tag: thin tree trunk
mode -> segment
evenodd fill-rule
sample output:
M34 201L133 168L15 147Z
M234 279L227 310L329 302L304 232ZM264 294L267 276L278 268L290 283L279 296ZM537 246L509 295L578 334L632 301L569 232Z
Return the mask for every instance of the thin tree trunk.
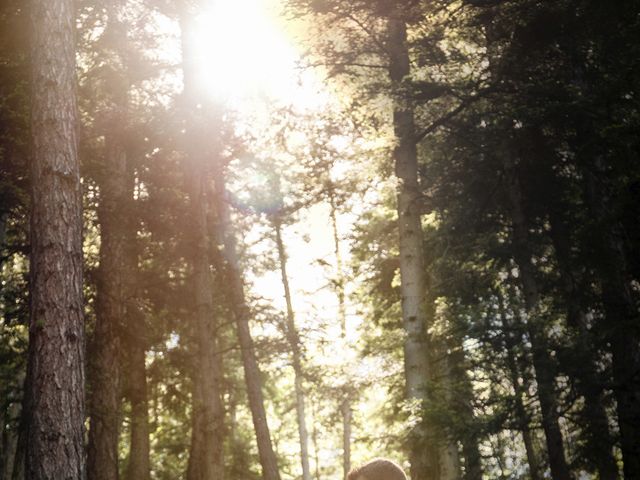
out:
M538 398L540 402L542 417L542 423L546 441L552 478L556 480L566 480L572 478L565 457L562 435L559 424L559 416L557 410L554 369L547 346L543 328L541 324L538 287L535 277L535 272L531 259L531 253L529 245L529 232L528 227L522 206L522 196L518 177L514 165L508 162L505 166L508 199L510 203L513 234L513 252L515 260L519 268L519 277L521 282L527 315L527 320L526 324L532 351L532 357L538 389Z
M197 100L198 90L194 74L195 62L187 37L188 18L181 16L184 91L183 98L186 118L185 147L187 158L185 165L186 188L189 198L189 212L191 219L188 257L191 268L191 281L194 305L194 321L190 327L188 335L192 350L192 437L186 476L187 480L222 480L224 475L223 454L224 422L224 407L222 401L220 383L222 375L221 366L221 356L218 350L217 329L213 299L213 279L211 273L211 261L209 253L208 202L207 194L210 179L206 164L212 154L212 144L205 129L194 117L198 112Z
M217 214L219 223L217 230L222 238L218 244L224 245L223 252L231 294L232 309L241 350L246 386L259 455L264 480L280 480L277 458L273 447L265 409L262 381L262 376L257 359L253 339L251 335L249 323L250 311L246 301L243 282L243 275L238 257L235 235L231 227L229 207L223 171L220 167L214 174L215 180Z
M514 389L515 415L522 437L529 466L529 474L532 480L542 480L542 473L539 459L535 449L532 433L530 426L530 418L525 408L524 399L528 390L527 385L520 382L521 372L516 356L516 350L521 342L522 338L519 339L514 336L514 325L512 325L507 316L503 297L499 295L500 316L501 316L504 333L504 337L505 349L507 357L507 365L510 380Z
M465 353L461 336L456 332L451 332L450 354L446 356L449 367L449 374L457 386L455 393L455 398L451 398L450 403L459 404L458 411L460 416L467 427L460 437L465 464L464 473L464 480L482 480L483 474L477 429L474 425L473 398L473 389L469 378L466 373L469 368Z
M418 169L413 108L403 99L396 99L393 108L393 124L397 145L394 150L395 172L398 179L397 198L403 327L406 333L404 345L404 356L407 399L418 402L421 409L427 398L428 377L433 374L429 370L427 332L428 327L425 306L426 287L422 232L419 208L421 193L418 177ZM434 437L423 419L412 434L410 455L411 475L412 480L429 480L441 478L441 470L445 473L450 462L450 439L441 440L445 447L433 445ZM389 40L387 44L390 62L389 73L396 95L401 94L403 81L410 75L410 66L406 41L406 26L400 14L388 20ZM454 471L448 478L460 478L460 473Z
M68 0L33 0L31 4L32 30L31 60L32 64L31 113L32 157L30 182L32 186L31 227L29 354L25 409L27 421L26 463L26 480L85 480L84 423L84 391L85 383L82 272L82 205L76 134L75 19L74 1Z
M3 420L0 424L2 428L1 435L2 447L1 454L2 456L1 461L0 480L10 480L13 472L16 455L18 449L19 429L15 427L20 420L20 403L15 401L9 405L5 411Z
M336 291L338 298L338 313L341 329L341 337L344 342L346 339L346 307L345 282L337 221L337 207L333 187L332 185L329 189L330 217L332 228L334 247L334 251L336 262ZM342 389L342 401L340 405L340 411L342 418L343 436L342 434L343 457L343 477L345 480L351 469L351 449L352 421L351 394L348 382Z
M595 172L585 171L585 194L588 206L594 218L598 221L597 236L601 258L596 263L601 282L602 297L606 320L600 327L611 347L615 397L617 401L617 412L625 479L640 478L640 315L630 282L629 269L623 239L622 227L610 218L609 199L601 179L597 178ZM595 169L604 177L603 168L596 161Z
M287 260L286 254L281 234L281 225L280 220L276 218L273 223L275 231L277 248L286 305L287 310L286 323L286 334L292 353L292 361L294 373L294 387L296 403L296 410L300 447L301 462L303 474L302 476L303 480L311 480L311 476L309 463L308 442L308 433L306 425L305 408L305 400L303 382L302 357L299 334L296 327L286 266Z

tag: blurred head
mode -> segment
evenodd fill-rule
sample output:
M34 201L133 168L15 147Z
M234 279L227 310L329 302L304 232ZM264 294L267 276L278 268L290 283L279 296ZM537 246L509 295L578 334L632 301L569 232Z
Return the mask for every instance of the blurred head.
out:
M359 467L353 469L347 476L347 480L407 480L405 473L399 465L390 460L382 458L377 458Z

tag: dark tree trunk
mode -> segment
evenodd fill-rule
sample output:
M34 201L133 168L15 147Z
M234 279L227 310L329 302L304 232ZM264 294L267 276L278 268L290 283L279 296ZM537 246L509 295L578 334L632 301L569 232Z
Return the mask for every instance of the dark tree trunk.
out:
M525 380L525 376L521 373L524 369L519 366L516 354L518 347L522 342L522 335L515 333L521 329L521 325L513 325L509 320L504 303L504 298L499 296L500 315L502 322L504 334L504 344L507 357L506 358L509 375L514 391L515 415L517 426L521 433L529 466L529 474L532 480L543 480L539 459L534 447L533 434L530 427L530 417L525 407L524 399L526 396L529 382ZM520 378L524 379L521 384Z
M84 342L82 271L82 209L76 133L75 20L74 2L70 0L32 0L31 5L32 27L32 115L31 119L33 155L31 166L32 204L31 229L29 353L25 409L27 421L26 480L85 480L84 423Z
M604 406L604 394L598 371L593 343L591 339L592 333L588 330L585 312L580 300L581 296L580 288L574 275L571 260L571 242L570 235L565 222L557 208L561 205L558 199L550 209L551 236L556 253L556 258L561 279L564 288L563 292L567 311L567 322L570 328L574 330L577 340L578 356L584 360L573 373L576 378L576 386L579 393L584 399L583 415L586 422L584 427L590 452L593 456L592 461L598 471L600 480L616 480L619 475L618 469L612 448L614 443L610 430L610 422Z
M610 345L612 356L614 392L617 402L617 410L625 479L640 478L640 315L631 285L622 227L611 216L608 194L603 184L605 176L604 169L596 161L595 172L585 170L585 193L588 206L597 223L596 235L600 254L596 264L601 281L602 297L606 320L600 327Z
M143 336L138 335L131 337L132 344L128 346L128 382L127 394L131 405L131 430L129 459L126 472L126 480L150 480L150 450L147 381L145 361L146 354ZM129 315L127 320L131 321L131 316Z
M231 296L232 309L241 350L246 386L262 471L263 480L280 480L277 460L273 447L265 409L262 382L262 376L256 356L254 344L249 325L250 311L246 301L243 282L243 277L237 253L236 239L231 228L230 215L223 170L220 168L214 175L215 179L217 214L219 224L217 230L221 238L219 244L224 245L223 254Z
M120 330L125 323L127 298L129 291L126 255L130 239L126 228L132 194L132 189L128 178L127 157L123 144L121 127L123 119L118 114L118 121L110 125L106 140L106 164L100 179L100 204L98 212L101 239L99 277L96 307L96 324L91 343L90 376L91 383L90 416L87 473L89 480L118 480L118 449L121 393L120 372Z
M519 273L527 314L527 331L531 344L532 356L542 416L542 423L546 441L552 478L556 480L566 480L572 478L566 461L562 436L559 424L559 417L557 409L554 368L547 346L544 329L541 323L538 287L535 275L535 270L531 260L532 255L529 243L529 229L522 205L522 195L519 180L515 166L508 161L505 167L505 180L507 184L507 193L511 210L513 255L519 269Z

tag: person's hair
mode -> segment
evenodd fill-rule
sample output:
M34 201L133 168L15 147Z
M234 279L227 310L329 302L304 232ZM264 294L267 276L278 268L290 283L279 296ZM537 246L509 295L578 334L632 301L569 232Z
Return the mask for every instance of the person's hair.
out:
M405 473L399 465L390 460L382 458L377 458L359 467L352 469L347 476L347 480L407 480Z

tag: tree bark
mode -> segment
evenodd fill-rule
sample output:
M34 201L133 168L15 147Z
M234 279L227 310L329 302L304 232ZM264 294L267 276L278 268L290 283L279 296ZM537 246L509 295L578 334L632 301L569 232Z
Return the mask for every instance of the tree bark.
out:
M428 378L432 373L429 367L427 333L428 328L425 307L426 287L423 239L420 216L420 204L421 192L418 180L418 168L413 109L406 99L396 97L401 94L404 79L410 75L410 66L407 46L406 26L400 14L388 20L388 31L389 74L394 90L393 125L397 144L394 150L395 171L398 181L397 192L402 308L403 324L405 332L404 355L406 386L406 399L417 403L418 408L422 409L427 399ZM442 440L443 444L436 447L433 443L434 436L423 419L413 432L409 457L411 465L411 479L416 480L426 480L452 478L460 478L460 472L445 473L449 469L451 448L449 440Z
M294 386L296 405L296 412L300 445L301 462L303 475L302 476L303 480L311 480L311 475L309 461L309 448L308 450L309 437L306 425L304 388L303 384L302 353L300 347L300 340L298 331L296 327L286 266L287 262L287 258L285 249L281 234L281 222L278 217L273 221L276 238L276 242L287 311L286 320L286 334L292 353L292 361L294 373Z
M224 173L221 168L215 172L216 203L218 212L218 226L217 230L222 238L218 244L224 245L223 254L231 292L232 309L241 350L246 386L262 471L263 480L280 480L280 476L276 457L273 447L265 409L262 381L262 376L257 359L249 323L250 311L246 301L243 282L243 276L238 257L235 236L231 228L230 214L224 177Z
M75 14L72 0L33 0L31 4L32 28L32 108L31 112L32 158L31 166L32 204L31 228L29 354L26 396L27 439L26 462L26 479L31 480L85 480L84 423L84 341L82 274L82 209L76 133Z
M588 207L597 222L596 236L598 243L600 257L595 263L601 281L602 297L606 320L600 327L611 347L615 397L617 401L617 412L625 479L640 478L640 315L631 285L622 227L614 220L610 218L609 198L603 185L604 170L597 159L594 172L585 168L585 194Z
M513 234L512 241L514 259L519 269L519 276L521 283L527 315L526 327L531 345L533 362L538 391L538 398L541 406L542 422L549 458L551 472L553 480L566 480L572 478L566 461L557 408L555 385L554 369L547 346L543 328L540 322L540 301L534 267L531 261L532 255L529 244L529 229L522 205L522 194L516 169L512 163L506 162L505 167L508 200L510 204Z
M117 114L117 121L109 125L106 137L106 164L99 181L100 189L100 205L98 211L98 218L100 225L100 260L98 290L96 306L96 324L91 345L90 377L91 381L90 418L87 470L88 480L117 480L119 476L118 449L120 418L121 385L120 378L120 331L125 321L129 273L126 268L126 250L130 239L126 230L127 218L131 214L128 208L133 195L128 177L127 157L123 144L121 131L123 119Z
M190 264L194 307L194 320L189 327L188 337L192 350L192 428L191 445L186 476L187 480L220 480L224 478L223 451L224 425L224 409L220 389L222 359L217 347L217 325L213 300L213 284L209 246L208 209L209 203L207 195L210 178L207 163L214 155L215 142L211 142L207 128L216 128L207 122L209 118L195 119L202 109L198 108L198 90L194 71L195 61L187 36L189 20L185 13L180 17L183 63L183 103L186 118L185 145L186 160L185 165L186 189L189 199L189 214L191 218L191 230L187 232L189 244L188 260Z
M126 474L127 480L150 480L150 452L148 403L146 369L145 362L146 353L142 336L134 336L133 344L128 347L128 397L131 404L131 420L130 451Z

